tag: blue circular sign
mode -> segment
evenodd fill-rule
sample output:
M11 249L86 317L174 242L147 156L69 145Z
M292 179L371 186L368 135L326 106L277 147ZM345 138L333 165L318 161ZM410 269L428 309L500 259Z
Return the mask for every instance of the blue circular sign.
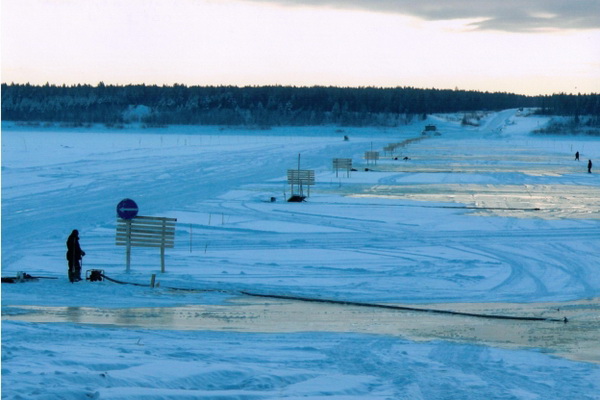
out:
M132 219L136 217L139 211L137 204L133 200L129 199L123 199L117 206L117 213L120 218L125 219Z

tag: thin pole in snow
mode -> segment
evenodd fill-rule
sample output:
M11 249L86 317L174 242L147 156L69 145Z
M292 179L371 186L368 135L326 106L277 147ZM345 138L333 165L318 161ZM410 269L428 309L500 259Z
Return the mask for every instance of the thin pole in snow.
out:
M131 252L131 220L127 219L129 220L126 220L126 273L130 273Z

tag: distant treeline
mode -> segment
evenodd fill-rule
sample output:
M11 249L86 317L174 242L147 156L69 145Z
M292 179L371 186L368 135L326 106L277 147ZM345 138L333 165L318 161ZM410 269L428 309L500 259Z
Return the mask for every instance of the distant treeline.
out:
M433 113L451 113L536 107L540 113L571 116L587 115L600 116L600 94L578 95L527 96L508 93L497 93L457 90L421 89L409 87L387 88L366 87L362 88L267 86L239 87L231 86L200 86L106 85L101 83L96 86L89 85L57 86L48 84L41 86L26 84L2 84L2 121L53 122L75 124L103 123L109 125L138 122L151 126L178 124L211 125L238 125L264 127L332 124L346 126L398 126Z

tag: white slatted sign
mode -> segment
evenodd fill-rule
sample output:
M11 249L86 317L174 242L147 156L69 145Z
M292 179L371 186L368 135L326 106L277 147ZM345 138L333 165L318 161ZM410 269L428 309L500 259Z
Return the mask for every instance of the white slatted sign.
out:
M126 269L129 273L130 265L130 247L152 247L161 249L161 272L165 272L164 254L166 248L174 248L175 234L176 218L138 216L131 219L118 219L116 233L116 245L122 246L126 246Z
M303 186L310 186L315 184L315 175L314 170L289 169L287 172L288 183L291 185L293 194L294 190L294 186L297 185L299 189L299 194L302 195L303 193ZM310 194L310 187L309 190L309 196Z
M366 151L364 157L367 161L367 164L369 160L371 160L375 162L376 165L376 160L380 159L379 158L379 152L377 151Z
M314 170L295 170L291 169L287 171L288 183L292 184L315 185L315 177Z
M341 169L345 169L347 172L347 176L349 176L349 173L352 167L352 159L346 158L334 158L333 161L333 168L335 169L336 173L336 178L338 175L338 170Z
M384 153L390 153L391 156L395 150L397 146L396 144L390 144L388 145L383 147Z

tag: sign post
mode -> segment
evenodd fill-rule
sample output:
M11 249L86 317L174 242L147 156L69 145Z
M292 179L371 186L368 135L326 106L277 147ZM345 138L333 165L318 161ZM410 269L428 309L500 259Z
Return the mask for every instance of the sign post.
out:
M126 243L125 242L126 250L126 272L129 273L130 271L131 249L131 220L137 216L139 209L137 205L133 200L127 198L119 202L116 209L118 215L121 219L125 221Z
M126 246L126 272L130 272L131 247L156 247L160 248L161 265L161 272L165 273L165 248L174 248L176 218L140 216L136 216L128 219L120 218L117 221L116 238L116 244L122 246Z
M308 189L308 195L310 198L310 186L315 184L315 175L314 170L297 170L288 170L287 172L288 182L291 186L292 195L294 195L294 188L295 184L298 189L299 196L303 196L303 186L307 185Z
M303 187L305 184L308 188L308 195L310 198L310 186L315 184L315 179L314 170L300 170L300 153L298 156L298 168L295 170L288 169L287 174L288 182L291 186L291 191L292 195L288 201L304 201ZM300 193L296 195L294 193L294 185L296 185Z
M371 159L374 163L376 165L379 158L379 152L377 151L366 151L364 157L367 161L367 165L368 164Z
M333 168L335 169L336 173L336 177L338 177L338 170L341 169L345 169L347 173L347 177L351 176L350 175L350 171L352 167L352 159L346 158L334 158L333 161Z

